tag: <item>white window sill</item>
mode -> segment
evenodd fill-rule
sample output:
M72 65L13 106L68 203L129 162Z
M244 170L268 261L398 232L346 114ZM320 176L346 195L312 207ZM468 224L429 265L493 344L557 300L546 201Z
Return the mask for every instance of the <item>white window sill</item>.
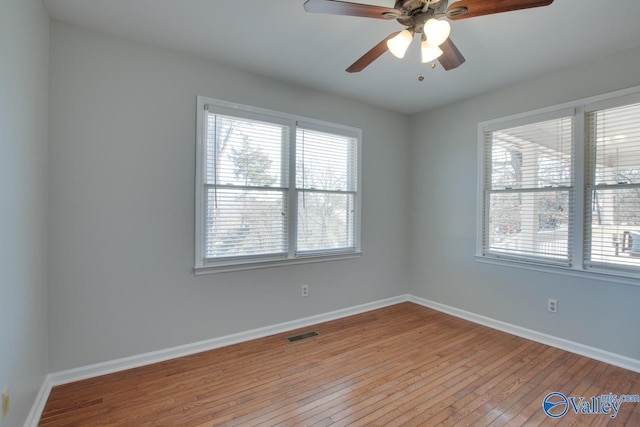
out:
M502 259L478 255L474 256L477 262L483 263L530 270L549 273L559 274L587 279L604 281L633 286L640 286L640 275L634 275L633 273L615 272L610 270L593 268L588 270L578 269L567 267L547 265L531 262L521 261L509 259Z
M196 266L193 270L195 275L200 275L259 269L291 265L324 262L360 258L363 252L359 251L354 252L335 254L311 255L299 256L295 258L268 260L248 261L200 266Z

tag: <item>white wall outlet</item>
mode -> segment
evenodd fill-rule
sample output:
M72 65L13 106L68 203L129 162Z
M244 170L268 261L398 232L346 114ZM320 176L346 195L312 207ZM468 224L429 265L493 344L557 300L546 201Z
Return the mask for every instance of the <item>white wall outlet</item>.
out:
M548 311L552 313L557 314L558 312L558 301L555 299L548 299Z
M303 297L305 297L309 296L309 285L308 285L304 284L306 285L301 285L301 293Z

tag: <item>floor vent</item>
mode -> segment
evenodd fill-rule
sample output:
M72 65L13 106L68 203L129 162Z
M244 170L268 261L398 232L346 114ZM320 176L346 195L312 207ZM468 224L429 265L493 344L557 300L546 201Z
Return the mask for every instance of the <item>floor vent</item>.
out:
M289 343L293 343L319 335L320 334L314 331L313 331L311 332L310 332L295 336L286 338L286 339Z

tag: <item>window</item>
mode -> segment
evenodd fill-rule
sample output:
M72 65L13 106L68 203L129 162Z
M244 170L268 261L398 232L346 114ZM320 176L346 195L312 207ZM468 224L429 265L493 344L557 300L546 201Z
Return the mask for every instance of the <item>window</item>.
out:
M196 204L196 272L225 271L300 262L327 260L357 255L359 251L359 162L360 130L285 114L198 97Z
M357 139L315 130L299 124L296 136L296 187L298 191L297 249L299 253L312 253L316 251L349 250L354 252L356 243L356 203Z
M479 124L479 140L481 157L477 256L481 261L517 264L530 268L551 267L556 271L585 274L605 274L624 281L624 277L640 278L640 95L624 92L585 100L541 111Z
M514 257L535 258L541 262L569 264L571 260L570 248L569 213L573 205L573 121L570 115L514 127L485 131L485 183L484 202L487 209L483 247L484 253L496 256L509 255Z
M587 242L585 260L587 266L621 270L637 271L640 266L640 103L597 109L586 113L587 167L586 226L585 233Z

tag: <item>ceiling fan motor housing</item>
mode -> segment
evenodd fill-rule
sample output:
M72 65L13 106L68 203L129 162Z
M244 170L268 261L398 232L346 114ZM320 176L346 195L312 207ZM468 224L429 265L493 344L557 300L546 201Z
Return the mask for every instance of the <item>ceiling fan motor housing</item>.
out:
M415 33L422 33L425 22L432 17L439 15L445 16L448 2L448 0L430 1L428 8L423 10L428 1L422 0L396 0L395 9L401 10L404 14L396 19L398 22L410 29Z
M410 15L416 10L423 8L426 3L425 0L397 0L394 8L403 11L405 15Z
M427 3L427 0L396 0L394 8L403 11L403 15L410 15L424 8ZM441 10L446 11L448 0L431 0L429 5L429 9L434 10Z

